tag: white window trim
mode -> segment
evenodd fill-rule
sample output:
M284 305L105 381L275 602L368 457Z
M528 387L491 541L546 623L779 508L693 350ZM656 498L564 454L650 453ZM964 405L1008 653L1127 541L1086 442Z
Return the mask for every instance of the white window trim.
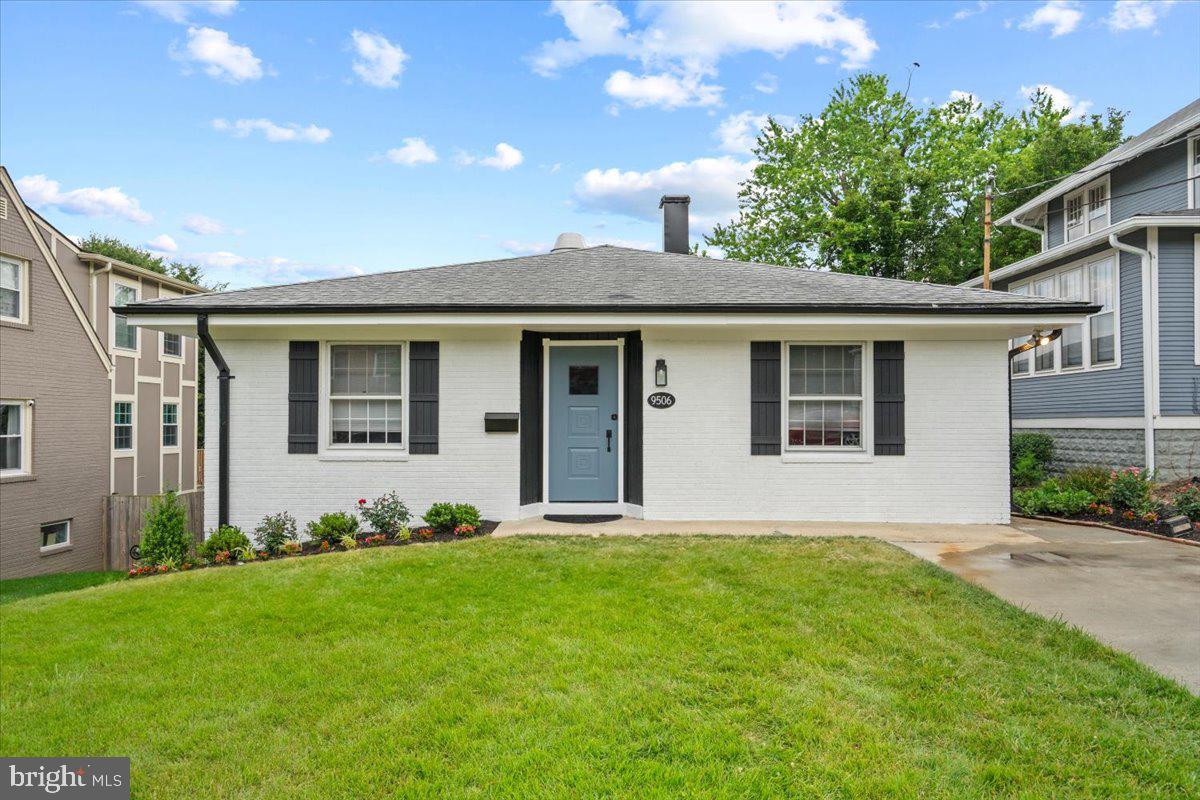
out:
M868 462L874 460L873 433L873 367L873 342L860 340L792 340L782 342L783 351L781 359L781 460L785 463L838 462ZM790 387L790 348L794 345L862 345L862 389L860 423L860 447L830 446L790 446L788 440L789 429ZM824 399L843 399L842 395Z
M162 361L182 364L185 360L186 348L186 336L179 334L180 347L180 351L178 355L168 354L165 349L166 337L169 335L165 332L158 332L157 335L159 340L158 347L158 353ZM160 286L159 293L159 299L169 299L185 296L179 293L170 291Z
M1197 163L1197 156L1200 152L1200 135L1194 135L1188 138L1187 164L1189 208L1200 209L1200 167Z
M1031 297L1033 284L1048 278L1057 279L1058 275L1080 267L1084 268L1085 286L1090 291L1087 265L1105 258L1111 259L1113 263L1113 306L1111 311L1114 321L1114 350L1115 360L1112 364L1092 365L1090 331L1092 315L1088 317L1083 333L1084 361L1083 366L1063 368L1061 354L1062 337L1052 343L1055 365L1055 370L1035 371L1034 349L1029 351L1030 370L1024 374L1010 373L1013 380L1021 380L1106 371L1120 369L1122 360L1121 323L1121 261L1119 251L1107 250L1068 263L1010 285L1008 290L1028 285Z
M117 312L111 310L115 305L117 286L125 286L135 291L134 302L139 302L141 298L141 286L139 281L127 279L110 272L109 291L109 343L110 352L139 353L141 344L141 330L135 326L135 346L131 348L117 345L115 336Z
M39 535L40 541L44 541L42 528L51 525L66 524L67 536L67 541L47 546L39 543L39 552L45 554L72 548L72 519L63 519L39 524Z
M159 420L160 436L160 446L163 453L178 453L180 450L180 443L182 431L181 408L181 403L177 400L160 400L160 416ZM176 445L167 445L165 441L165 427L166 423L163 417L163 413L168 405L175 407L175 415Z
M1063 244L1070 243L1111 226L1111 201L1112 197L1110 176L1106 175L1082 187L1063 196ZM1088 191L1104 184L1106 190L1105 209L1103 224L1093 224L1089 216L1087 197ZM1083 228L1083 233L1075 239L1070 239L1068 235L1068 224L1066 212L1068 201L1076 197L1080 197L1081 205L1082 221L1079 227Z
M137 440L136 431L137 427L136 420L137 409L135 400L130 398L115 397L112 401L110 408L111 429L110 434L110 446L115 455L131 455L136 452ZM116 403L128 403L130 407L130 422L128 426L131 430L131 446L127 448L117 448L115 444L115 430L117 426L115 414L115 407Z
M14 264L18 267L19 296L18 317L0 316L0 321L13 324L28 325L30 317L29 312L29 306L31 283L31 272L29 260L5 254L0 254L0 258L7 262Z
M318 441L318 459L332 461L407 461L409 454L408 450L410 425L409 394L409 340L395 340L347 341L337 340L320 342L318 369L319 376ZM401 444L334 444L331 440L332 427L331 410L331 347L340 345L360 346L383 345L401 346L401 422L403 435Z
M33 411L34 403L29 399L3 398L0 403L16 405L20 410L21 464L20 469L10 469L0 470L0 478L33 475L32 468Z

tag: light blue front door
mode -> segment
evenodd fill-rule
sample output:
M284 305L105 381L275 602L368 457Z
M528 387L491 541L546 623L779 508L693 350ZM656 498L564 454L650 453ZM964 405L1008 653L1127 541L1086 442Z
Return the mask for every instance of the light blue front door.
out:
M617 348L611 345L581 346L550 346L548 378L549 406L548 422L549 434L549 498L551 502L617 502L619 445L618 438L618 371Z

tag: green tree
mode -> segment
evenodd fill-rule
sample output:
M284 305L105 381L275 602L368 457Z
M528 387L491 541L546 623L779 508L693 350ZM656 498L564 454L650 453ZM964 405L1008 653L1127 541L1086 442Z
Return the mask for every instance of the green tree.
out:
M982 200L989 170L993 170L998 190L995 211L997 217L1043 189L1009 190L1072 172L1120 143L1124 114L1110 109L1104 121L1098 114L1071 125L1043 92L1033 95L1030 109L1010 115L999 102L987 106L966 97L939 107L919 108L902 93L891 90L885 75L859 74L838 86L820 116L802 116L792 128L770 120L759 136L755 151L759 164L739 192L739 216L706 237L707 244L721 248L729 257L852 273L953 284L978 274L982 266ZM1039 243L1032 233L1010 232L994 237L994 263L999 265L1036 251Z

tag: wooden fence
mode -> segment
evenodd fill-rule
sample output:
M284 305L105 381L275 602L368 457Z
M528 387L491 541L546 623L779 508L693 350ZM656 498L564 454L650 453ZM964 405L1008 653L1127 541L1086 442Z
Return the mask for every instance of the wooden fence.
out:
M104 569L109 570L128 570L133 562L131 551L140 541L140 534L152 501L159 495L110 495L105 498L102 516L102 542ZM188 519L188 528L195 542L203 541L203 491L192 491L179 494L179 499L185 506Z
M203 447L196 450L196 468L195 485L198 487L203 487L205 482L205 451Z

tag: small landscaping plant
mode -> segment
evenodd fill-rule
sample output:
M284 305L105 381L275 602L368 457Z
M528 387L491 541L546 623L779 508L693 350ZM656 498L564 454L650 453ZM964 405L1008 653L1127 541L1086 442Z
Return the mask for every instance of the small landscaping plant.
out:
M334 544L340 543L343 538L347 536L353 537L358 531L358 521L354 515L344 512L331 512L322 515L319 519L309 522L306 531L309 537L331 547Z
M357 548L359 544L357 540L353 534L343 536L340 540L340 543L343 548L347 550L352 550Z
M1111 474L1112 481L1109 496L1110 503L1116 508L1132 510L1136 512L1143 513L1153 508L1151 502L1152 478L1150 474L1138 467L1128 467L1121 470L1114 470Z
M1109 468L1101 466L1091 466L1068 470L1062 477L1060 481L1063 488L1087 491L1097 499L1107 499L1110 495L1110 491L1112 483L1112 472Z
M202 542L197 549L198 554L204 561L215 562L217 554L223 552L234 553L241 548L250 546L250 542L247 536L238 527L226 525L221 527Z
M1013 493L1013 501L1023 513L1032 515L1047 514L1066 516L1073 516L1083 512L1096 502L1096 498L1085 490L1064 488L1057 480L1050 479L1029 490L1017 491Z
M145 525L142 530L139 547L142 561L148 564L159 564L170 561L180 565L188 556L192 542L187 526L187 511L174 491L169 491L152 501Z
M281 548L282 553L286 555L296 555L301 553L303 548L299 541L293 541L289 540L284 542Z
M253 547L247 542L245 545L236 549L235 554L238 560L244 562L249 562L253 561L257 558L257 554Z
M283 551L287 543L298 540L296 520L290 513L286 511L265 516L255 530L255 543L262 549L271 554L277 554Z
M406 526L402 526L393 536L394 541L401 543L408 542L412 536L412 531Z
M1033 453L1026 453L1014 463L1012 470L1012 485L1016 487L1027 487L1039 485L1046 478L1044 468Z
M458 535L457 528L470 527L472 532L479 527L481 520L480 513L477 508L472 505L465 503L454 504L450 503L436 503L423 515L427 525L436 531L444 533L454 533Z
M1200 522L1200 485L1193 483L1187 485L1174 496L1171 503L1180 513L1188 517L1193 523Z
M368 503L364 497L358 500L359 512L363 519L373 532L387 536L394 537L400 529L405 527L410 518L410 513L407 507L399 498L395 492L390 492Z

